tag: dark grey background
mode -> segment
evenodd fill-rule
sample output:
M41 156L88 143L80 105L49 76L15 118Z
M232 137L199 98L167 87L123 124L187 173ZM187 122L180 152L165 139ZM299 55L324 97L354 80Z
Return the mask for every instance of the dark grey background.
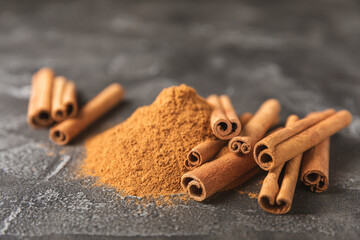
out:
M360 5L359 1L340 0L306 1L73 1L28 1L0 0L0 238L103 239L141 237L158 239L173 237L180 239L249 238L310 239L356 239L360 233L360 152L359 148L360 138ZM192 85L203 97L212 93L225 93L230 95L238 112L255 111L262 101L270 97L277 97L283 105L282 119L292 112L302 117L309 112L331 107L349 109L354 116L352 125L331 139L330 188L323 194L311 193L299 183L294 198L292 210L285 216L269 215L259 207L256 200L234 191L222 194L204 203L180 202L172 206L157 206L152 202L141 205L135 204L136 198L122 197L109 188L91 187L92 181L76 179L76 168L84 154L83 143L85 139L123 121L138 107L152 102L161 89L181 83ZM81 103L88 100L111 82L121 82L127 91L127 100L66 147L56 146L48 141L48 130L33 130L27 126L26 117L31 75L42 66L52 66L57 72L74 80L78 86ZM246 191L259 191L259 177L241 188Z

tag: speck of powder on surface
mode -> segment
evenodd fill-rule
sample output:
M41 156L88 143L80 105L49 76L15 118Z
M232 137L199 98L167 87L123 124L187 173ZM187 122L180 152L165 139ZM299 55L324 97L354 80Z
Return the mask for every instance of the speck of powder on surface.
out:
M239 190L238 193L243 195L244 194L248 195L249 197L253 199L257 199L259 194L258 192L251 192L244 190L246 191L242 190Z
M166 196L183 192L180 183L180 178L186 171L183 163L187 154L193 147L202 142L213 137L210 127L211 106L203 98L198 95L194 89L185 85L181 85L164 89L151 105L138 108L126 121L86 141L85 145L87 156L82 163L80 171L82 175L96 177L97 184L107 185L126 195L142 197Z

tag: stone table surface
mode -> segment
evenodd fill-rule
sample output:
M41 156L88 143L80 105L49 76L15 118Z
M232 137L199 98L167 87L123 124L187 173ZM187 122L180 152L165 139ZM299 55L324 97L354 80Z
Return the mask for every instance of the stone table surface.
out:
M51 0L37 1L0 0L0 239L114 239L143 238L162 239L171 237L179 239L357 239L360 233L360 2L347 0L291 1L153 1L57 1ZM238 190L219 195L203 203L191 201L180 201L175 204L159 205L154 202L138 205L135 197L122 197L112 190L104 187L93 187L91 179L76 179L76 169L84 155L83 143L85 139L125 120L139 106L150 104L163 88L183 83L193 86L203 97L213 93L225 93L231 96L238 113L256 110L263 100L272 97L278 98L283 105L282 119L293 113L302 117L309 112L332 107L337 109L346 108L353 113L353 123L331 139L330 187L324 194L314 194L298 182L291 211L284 216L274 216L263 211L248 193L259 192L261 176L247 183ZM26 117L31 75L42 66L52 66L57 72L74 80L78 86L81 105L111 82L120 82L127 90L127 100L65 147L57 146L48 140L48 130L34 130L27 126Z

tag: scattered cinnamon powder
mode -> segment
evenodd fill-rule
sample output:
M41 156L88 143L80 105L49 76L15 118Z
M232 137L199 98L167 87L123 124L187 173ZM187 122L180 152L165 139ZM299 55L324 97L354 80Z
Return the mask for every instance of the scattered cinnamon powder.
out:
M212 137L210 126L211 107L202 97L198 96L195 90L185 85L164 89L151 105L138 108L126 121L90 139L86 143L87 158L82 162L81 171L83 175L97 177L97 183L108 185L127 195L143 197L175 194L183 192L180 183L180 179L185 170L183 163L188 152L196 145Z
M251 192L244 190L239 190L238 193L244 195L242 194L247 194L250 198L255 199L257 199L259 194L258 192Z
M259 194L260 193L253 192L249 192L248 195L250 198L257 199Z

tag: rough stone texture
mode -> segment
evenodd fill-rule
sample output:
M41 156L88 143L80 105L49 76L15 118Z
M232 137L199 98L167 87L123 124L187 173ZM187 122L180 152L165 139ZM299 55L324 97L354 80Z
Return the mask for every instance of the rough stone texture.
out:
M211 239L220 238L271 239L357 239L360 233L360 108L360 47L360 5L358 1L343 0L295 1L104 1L25 1L2 0L0 6L0 239L91 239L140 238ZM123 121L139 106L151 103L162 88L181 83L192 85L203 96L213 93L225 93L230 95L238 112L255 111L262 101L270 97L277 97L283 105L282 119L292 113L302 116L311 111L331 107L349 109L354 117L352 125L331 139L330 187L324 194L314 194L298 183L291 212L284 216L273 216L261 210L255 199L236 192L224 193L203 203L183 202L169 206L158 206L151 202L146 205L138 205L135 198L122 198L110 189L99 187L93 189L91 180L80 180L75 178L76 167L83 156L83 140ZM127 92L127 101L118 107L74 141L70 146L57 147L48 140L48 130L32 130L25 124L31 74L43 66L54 67L57 72L73 79L80 90L80 97L82 104L114 80L123 84ZM245 191L256 192L260 189L259 176L241 188Z

